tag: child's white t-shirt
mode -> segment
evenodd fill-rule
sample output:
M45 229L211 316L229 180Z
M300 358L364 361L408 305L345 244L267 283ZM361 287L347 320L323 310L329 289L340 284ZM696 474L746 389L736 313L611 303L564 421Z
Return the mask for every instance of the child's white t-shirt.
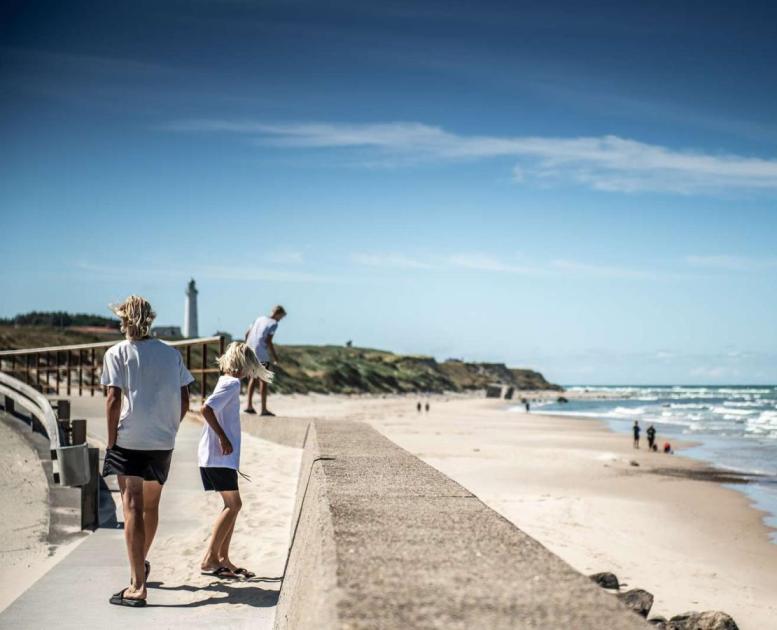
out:
M157 339L150 338L139 340L126 340L118 343L107 350L104 356L101 385L120 387L123 393L122 407L117 434L117 446L135 450L173 450L181 416L181 388L190 384L194 379L185 366L180 352Z
M212 409L219 423L233 447L232 453L228 455L223 455L218 437L208 424L204 425L198 448L198 459L200 467L220 467L238 470L241 446L240 405L240 379L227 375L222 375L219 379L215 388L204 404Z

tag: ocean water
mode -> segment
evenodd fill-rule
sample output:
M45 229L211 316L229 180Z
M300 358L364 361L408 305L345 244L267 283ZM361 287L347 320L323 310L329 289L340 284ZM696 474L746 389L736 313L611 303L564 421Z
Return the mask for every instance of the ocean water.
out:
M695 442L699 445L683 450L682 454L726 469L764 476L751 484L738 484L730 486L746 494L757 507L768 513L764 521L777 529L777 386L678 386L592 387L578 386L566 388L571 392L579 391L600 392L609 398L576 400L563 404L555 402L537 403L531 407L539 412L602 418L608 421L612 430L630 434L634 420L638 420L642 428L642 447L647 448L645 430L652 423L657 431L659 450L664 442L681 439ZM772 536L772 541L777 543L777 531Z

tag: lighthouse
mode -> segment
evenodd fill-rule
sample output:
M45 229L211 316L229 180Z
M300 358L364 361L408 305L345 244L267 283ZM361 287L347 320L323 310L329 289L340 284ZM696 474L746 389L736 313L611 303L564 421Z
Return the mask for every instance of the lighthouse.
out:
M194 338L198 337L197 298L198 290L196 289L195 280L191 279L187 286L184 323L183 335L187 338Z

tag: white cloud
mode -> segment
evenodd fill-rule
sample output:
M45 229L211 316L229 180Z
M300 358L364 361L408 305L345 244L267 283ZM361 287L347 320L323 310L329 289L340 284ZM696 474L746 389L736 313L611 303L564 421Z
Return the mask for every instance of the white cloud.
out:
M356 253L351 256L351 260L357 264L365 266L406 269L433 269L436 265L403 254L395 253Z
M694 267L732 271L759 271L777 268L777 258L759 258L743 256L729 255L710 255L704 256L692 255L686 257L687 262Z
M647 271L630 269L622 266L612 266L600 265L577 261L561 259L553 260L550 266L554 269L562 272L605 277L618 278L643 278L654 277L655 274Z
M539 273L541 270L532 267L516 265L504 262L494 257L488 255L476 253L471 253L467 254L460 254L448 257L446 262L455 267L483 271L506 273L529 274Z
M279 250L268 253L265 258L270 262L282 265L299 265L304 263L304 257L303 252L287 250Z
M604 191L630 192L655 191L687 194L710 193L729 189L777 191L777 160L731 154L708 153L691 150L677 150L612 135L568 138L522 136L514 137L457 135L440 128L419 123L397 122L366 124L302 122L275 124L247 121L212 120L188 120L167 125L167 129L190 132L215 132L239 134L264 145L292 148L354 148L371 149L386 155L416 159L451 160L511 157L520 160L513 171L516 182L533 178L546 182L569 182Z

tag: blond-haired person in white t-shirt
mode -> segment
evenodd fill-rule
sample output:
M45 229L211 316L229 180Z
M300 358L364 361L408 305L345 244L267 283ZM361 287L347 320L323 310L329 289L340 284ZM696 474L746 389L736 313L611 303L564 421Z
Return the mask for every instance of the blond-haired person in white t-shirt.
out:
M205 420L198 448L198 459L204 491L220 492L224 506L217 516L207 549L201 563L201 572L206 575L225 578L254 577L254 573L235 565L229 557L229 548L237 517L242 505L238 485L241 443L240 402L241 379L246 377L257 378L264 382L271 382L273 374L263 367L252 349L244 342L232 342L217 362L222 373L214 390L202 406L202 414Z
M178 427L189 406L188 386L194 379L184 365L180 352L159 340L148 336L155 314L148 301L139 296L133 295L111 309L119 318L126 339L108 349L104 356L101 384L107 388L106 410L108 437L103 476L117 475L121 493L125 524L124 531L131 572L130 586L113 595L109 600L112 604L139 608L146 605L146 580L150 571L150 564L146 559L157 529L159 503L163 485L167 478Z

